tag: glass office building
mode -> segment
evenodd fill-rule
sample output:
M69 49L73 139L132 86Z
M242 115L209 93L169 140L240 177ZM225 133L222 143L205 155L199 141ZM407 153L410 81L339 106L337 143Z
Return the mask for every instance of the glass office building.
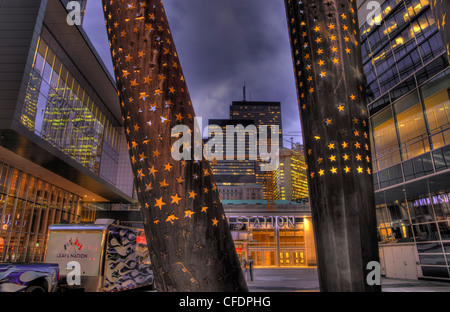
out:
M0 17L3 22L0 26L0 55L0 91L0 180L0 262L10 261L39 262L44 260L48 226L54 223L90 223L94 221L99 209L109 209L108 205L133 203L133 180L127 146L122 127L122 118L114 80L108 72L81 26L69 25L67 19L66 1L60 0L27 1L26 14L17 5L17 0L6 0L1 3ZM81 1L82 12L86 3Z
M360 17L363 64L367 80L367 101L370 114L372 153L379 241L383 273L390 277L411 278L433 278L450 280L450 180L450 70L441 36L428 0L390 0L381 2L381 13L374 18L375 24L369 25L362 13L369 1L358 1Z

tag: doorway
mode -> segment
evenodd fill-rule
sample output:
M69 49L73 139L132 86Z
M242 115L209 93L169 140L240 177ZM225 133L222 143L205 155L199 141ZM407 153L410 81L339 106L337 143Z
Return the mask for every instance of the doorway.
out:
M306 265L305 258L305 254L304 250L280 250L279 259L280 266L295 266L304 266Z

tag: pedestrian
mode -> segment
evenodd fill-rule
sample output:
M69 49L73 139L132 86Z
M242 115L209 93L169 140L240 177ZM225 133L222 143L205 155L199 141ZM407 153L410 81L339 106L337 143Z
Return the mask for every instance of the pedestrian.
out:
M250 256L249 263L249 269L250 277L250 281L253 281L253 260Z
M248 275L247 262L246 258L244 258L243 261L243 266L245 278L248 279Z

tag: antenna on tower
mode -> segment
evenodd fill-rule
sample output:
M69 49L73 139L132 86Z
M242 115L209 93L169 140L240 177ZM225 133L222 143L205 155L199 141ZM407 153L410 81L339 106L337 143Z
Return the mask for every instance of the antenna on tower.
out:
M243 102L247 101L246 100L246 87L245 82L244 80L243 93Z

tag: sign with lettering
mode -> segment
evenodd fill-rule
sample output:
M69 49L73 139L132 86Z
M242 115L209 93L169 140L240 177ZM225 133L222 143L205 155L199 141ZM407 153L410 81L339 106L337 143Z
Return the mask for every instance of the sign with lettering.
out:
M292 216L231 216L227 217L229 225L231 230L238 231L244 231L248 229L257 228L290 228L294 229L297 222L303 222L303 218Z

